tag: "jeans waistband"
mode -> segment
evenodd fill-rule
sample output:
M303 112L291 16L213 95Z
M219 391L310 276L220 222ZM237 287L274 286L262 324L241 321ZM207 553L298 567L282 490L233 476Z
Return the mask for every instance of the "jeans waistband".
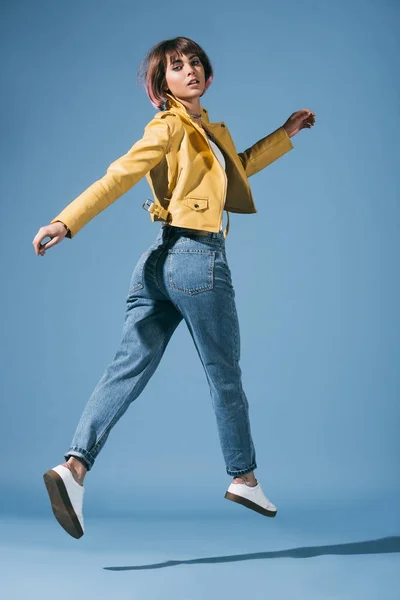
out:
M211 239L220 240L224 241L223 231L221 230L218 232L210 232L202 230L196 230L191 228L179 227L170 225L166 223L162 225L162 229L168 230L171 234L192 235L198 235L205 239Z

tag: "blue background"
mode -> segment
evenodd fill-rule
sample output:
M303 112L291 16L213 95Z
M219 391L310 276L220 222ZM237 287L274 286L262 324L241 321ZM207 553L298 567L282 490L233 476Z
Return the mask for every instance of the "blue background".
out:
M159 228L140 207L151 194L145 178L76 235L37 258L31 245L36 232L105 172L109 164L131 147L155 112L135 77L144 54L157 42L180 35L194 38L208 53L215 70L214 81L201 101L212 121L225 121L240 152L283 124L292 112L307 107L316 113L316 126L291 138L295 149L250 179L258 214L232 216L226 249L235 287L241 332L243 384L249 400L258 464L256 475L279 512L271 531L291 515L290 527L300 527L302 514L344 514L346 534L360 510L371 510L357 534L369 538L368 525L373 521L378 533L393 535L400 524L396 501L399 491L399 294L398 269L400 223L397 124L399 116L399 5L395 2L255 1L249 4L229 1L187 3L75 0L67 3L46 1L2 3L0 23L2 64L1 127L1 361L2 445L0 509L4 519L52 519L41 473L61 462L84 406L119 344L130 275L140 254L154 241ZM230 480L222 458L206 378L184 322L175 332L159 367L143 393L115 427L86 481L85 514L93 518L161 514L226 516L230 508L222 497ZM266 526L259 516L238 508L243 522ZM67 549L72 542L55 523L48 536L59 536ZM297 598L306 582L288 577L289 570L281 575L286 582L295 581ZM174 598L205 598L190 581L188 594ZM366 584L361 598L374 591L372 580ZM389 586L385 599L397 597ZM332 533L342 521L330 521ZM293 597L289 588L279 598ZM325 597L321 587L315 597Z

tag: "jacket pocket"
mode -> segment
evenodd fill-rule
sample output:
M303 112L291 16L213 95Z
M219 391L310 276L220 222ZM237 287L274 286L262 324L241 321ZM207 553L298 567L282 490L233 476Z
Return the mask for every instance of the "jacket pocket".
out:
M209 208L209 198L207 197L198 197L190 196L192 197L188 197L184 198L184 204L192 209L192 210L197 211L201 211Z
M177 291L192 295L211 290L214 284L214 278L215 250L197 249L170 249L168 252L167 261L168 281L171 289Z

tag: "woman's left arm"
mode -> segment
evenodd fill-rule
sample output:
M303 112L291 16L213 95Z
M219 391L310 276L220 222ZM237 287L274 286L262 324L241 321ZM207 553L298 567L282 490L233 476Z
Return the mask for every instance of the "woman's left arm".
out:
M282 126L272 133L263 138L245 151L238 154L248 178L267 166L294 148L290 138L297 134L302 128L311 128L315 123L315 113L307 109L302 109L292 114Z

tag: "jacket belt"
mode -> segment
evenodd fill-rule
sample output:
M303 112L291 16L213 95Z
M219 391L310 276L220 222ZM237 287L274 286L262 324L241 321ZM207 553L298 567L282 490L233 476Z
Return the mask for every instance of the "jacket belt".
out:
M161 205L151 201L152 200L145 200L147 201L143 204L143 208L149 212L153 214L160 219L166 222L170 221L172 216L170 212L166 209L164 209Z

